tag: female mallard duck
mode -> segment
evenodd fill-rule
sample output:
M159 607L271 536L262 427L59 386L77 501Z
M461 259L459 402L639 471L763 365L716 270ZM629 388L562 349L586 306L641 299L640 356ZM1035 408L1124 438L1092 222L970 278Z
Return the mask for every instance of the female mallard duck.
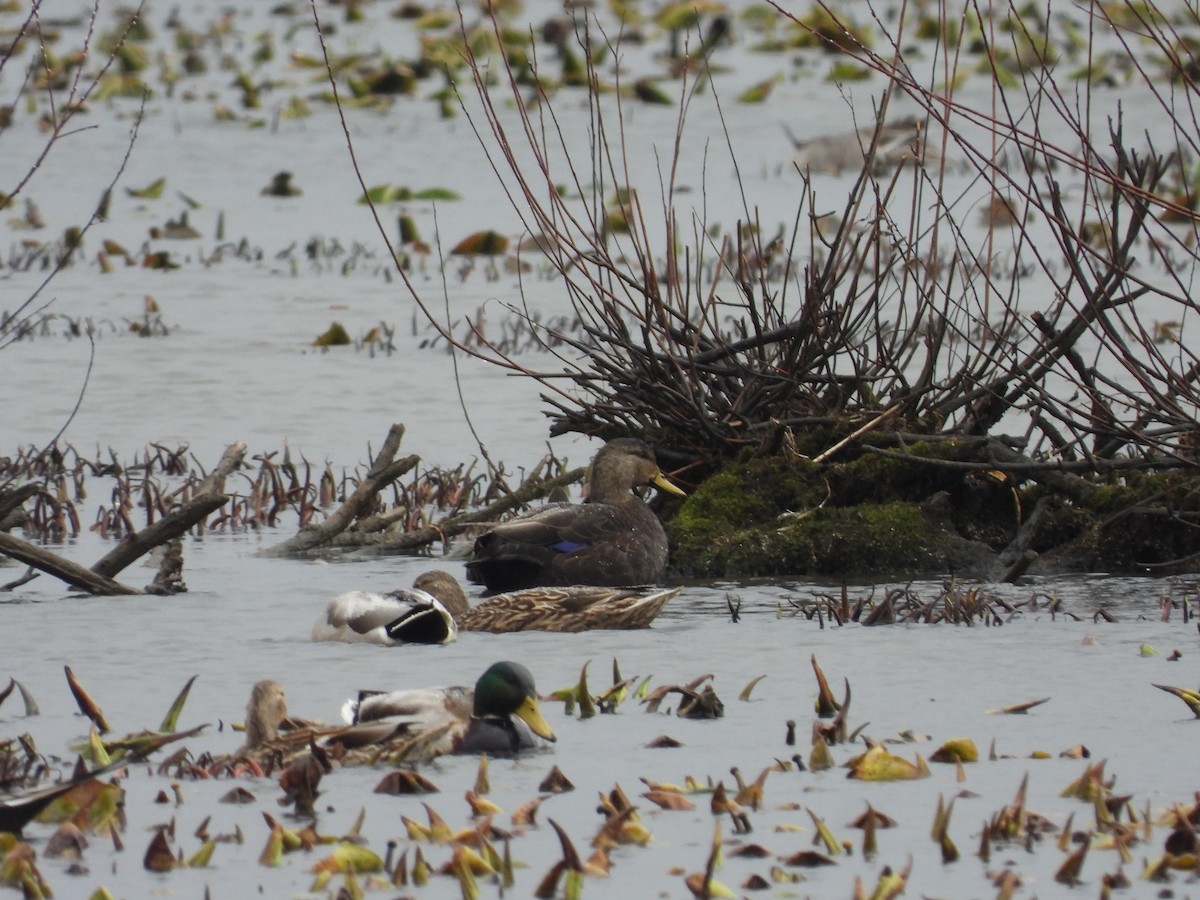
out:
M399 589L386 594L358 591L344 593L335 598L314 625L312 635L314 641L368 642L391 646L406 643L446 644L457 638L456 618L470 607L465 596L460 594L461 604L456 606L459 597L440 599L421 589L419 584L412 589Z
M469 578L493 591L509 591L537 586L574 585L626 586L661 582L665 572L668 546L665 531L656 516L633 490L653 484L665 491L682 496L683 492L668 481L658 468L652 449L640 439L624 438L607 441L594 458L588 482L587 499L583 504L552 504L540 510L497 525L478 537L467 570Z
M532 675L523 665L513 662L498 662L489 667L477 681L473 690L463 687L400 690L387 693L364 692L343 707L343 715L353 726L334 738L348 747L397 739L424 741L425 748L430 754L457 753L511 753L539 746L538 738L553 742L557 739L540 712Z
M245 729L245 741L238 753L243 756L254 754L279 739L279 727L288 717L285 693L282 685L272 680L261 680L254 685L246 708Z
M598 586L538 587L495 595L471 608L461 586L451 574L439 569L422 574L415 583L417 587L439 599L447 608L462 609L454 614L459 630L504 633L520 631L578 632L596 629L632 629L648 627L666 604L681 592L682 588L640 590Z

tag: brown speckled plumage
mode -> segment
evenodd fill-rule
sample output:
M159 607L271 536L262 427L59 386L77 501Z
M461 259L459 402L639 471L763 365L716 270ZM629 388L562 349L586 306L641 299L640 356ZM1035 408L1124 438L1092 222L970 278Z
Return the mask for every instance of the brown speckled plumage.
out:
M569 633L598 629L634 629L648 627L667 603L681 592L681 588L651 589L634 589L579 585L563 587L536 587L492 596L474 607L467 605L466 596L456 579L445 571L433 570L418 577L416 586L438 598L448 608L454 607L458 630L503 633L522 631L543 631Z

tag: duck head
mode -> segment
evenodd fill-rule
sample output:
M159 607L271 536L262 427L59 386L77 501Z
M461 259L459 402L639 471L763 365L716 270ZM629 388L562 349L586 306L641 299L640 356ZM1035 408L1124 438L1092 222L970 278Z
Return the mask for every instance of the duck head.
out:
M473 716L479 718L515 716L523 721L534 734L548 741L555 741L556 737L541 713L537 701L537 695L532 676L528 669L519 663L505 661L493 664L478 680L475 687Z
M607 442L594 458L588 482L588 498L590 502L620 503L629 495L629 490L653 485L666 492L684 497L686 493L670 482L659 469L652 448L642 440L634 438L617 438Z

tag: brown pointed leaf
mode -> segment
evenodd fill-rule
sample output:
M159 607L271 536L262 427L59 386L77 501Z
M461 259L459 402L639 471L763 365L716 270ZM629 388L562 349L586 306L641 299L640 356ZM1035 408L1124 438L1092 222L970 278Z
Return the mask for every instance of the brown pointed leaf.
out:
M455 255L471 255L494 256L503 254L507 249L509 243L507 238L493 230L486 230L473 233L462 240L452 248L450 252Z
M790 866L805 867L815 867L831 865L836 865L836 861L829 856L813 850L805 850L787 856L782 859L783 864Z
M524 804L517 808L512 815L511 819L514 826L520 826L536 824L536 815L543 799L538 797Z
M641 795L651 802L664 809L675 810L692 810L696 807L690 800L681 794L669 791L650 790Z
M548 819L549 823L553 827L559 838L563 856L563 862L567 871L576 872L582 872L583 866L577 851L572 842L565 832L554 819Z
M145 854L143 864L147 870L158 872L167 872L176 867L176 861L174 855L169 845L164 829L158 829L155 834Z
M1090 841L1085 841L1066 859L1054 876L1057 883L1073 886L1080 884L1080 875L1083 863L1090 845Z
M645 744L645 746L652 749L665 748L678 748L683 746L682 742L676 739L666 735L662 735Z
M818 684L818 697L816 703L816 710L818 717L823 719L832 718L836 715L839 706L833 696L827 680L823 671L819 665L814 654L811 658L811 662Z
M1041 699L1023 702L1003 707L998 710L989 711L989 714L999 713L1004 714L1026 714L1030 709L1050 701L1051 698L1047 697Z
M760 844L752 843L748 843L728 851L727 855L733 857L742 857L756 859L767 858L773 856L772 851Z
M556 764L538 786L538 790L544 793L550 793L555 794L568 792L574 790L575 786L565 775Z
M765 674L753 678L743 689L739 695L739 699L742 701L749 701L753 690L766 676Z
M552 900L557 894L559 881L566 868L564 861L558 860L551 868L542 879L534 891L534 897L538 900Z
M863 829L867 827L868 820L870 820L873 827L883 829L893 828L898 826L896 820L868 804L867 810L850 823L850 827Z
M69 666L64 666L65 675L70 689L76 701L81 713L90 719L101 734L107 733L110 728L100 708L78 681Z
M395 795L406 794L422 794L439 792L438 787L428 779L414 771L397 769L390 772L381 779L374 789L374 793Z

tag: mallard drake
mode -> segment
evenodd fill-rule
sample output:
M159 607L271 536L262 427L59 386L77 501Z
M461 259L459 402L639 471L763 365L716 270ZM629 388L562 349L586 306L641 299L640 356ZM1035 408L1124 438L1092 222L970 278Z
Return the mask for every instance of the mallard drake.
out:
M361 692L357 700L347 701L342 714L352 726L333 738L348 747L399 739L425 742L428 753L514 753L539 746L538 738L552 742L557 739L540 711L533 679L528 669L519 663L506 661L493 664L478 679L473 690L465 687L402 690L390 692Z
M584 504L554 504L495 526L477 537L467 569L468 577L494 591L510 591L537 586L568 585L629 586L661 582L666 570L668 545L665 531L654 513L633 490L652 484L665 491L681 496L685 493L668 481L658 468L652 449L640 439L624 438L608 441L595 456L591 468Z
M453 642L457 636L456 617L470 607L464 595L461 599L461 606L454 606L455 598L442 600L421 589L419 585L411 589L400 589L384 594L362 591L349 591L335 598L314 625L312 635L313 641L367 642L391 646L407 643L442 644Z
M458 630L503 633L521 631L578 632L595 629L632 629L648 627L666 604L681 592L682 588L640 590L599 586L536 587L492 596L475 607L470 607L462 587L450 573L440 570L432 570L421 575L415 584L449 607L464 610L455 614Z

